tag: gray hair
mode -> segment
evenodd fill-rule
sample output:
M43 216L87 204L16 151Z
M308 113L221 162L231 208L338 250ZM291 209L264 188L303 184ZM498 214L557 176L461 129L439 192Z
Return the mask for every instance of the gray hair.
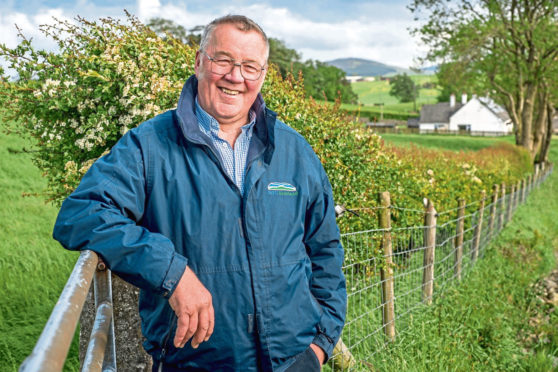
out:
M269 41L263 29L255 22L246 16L240 15L229 15L231 14L215 19L205 27L201 38L200 49L205 51L213 35L214 31L218 25L227 24L232 24L236 26L238 30L245 31L243 32L255 31L260 34L266 46L266 62L269 55Z

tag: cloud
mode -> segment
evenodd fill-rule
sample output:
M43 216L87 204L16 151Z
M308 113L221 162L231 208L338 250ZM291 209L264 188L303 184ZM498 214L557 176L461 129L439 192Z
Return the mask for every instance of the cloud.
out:
M283 40L290 47L302 52L304 58L327 60L348 57L355 57L371 59L385 63L406 67L412 65L414 56L419 54L415 42L410 36L407 30L413 20L411 16L406 17L402 15L375 19L362 18L356 19L321 21L316 21L292 12L286 8L267 8L263 5L253 5L242 9L245 14L252 17L259 22L269 35ZM396 10L391 9L391 14L399 14ZM399 12L406 9L400 7Z
M33 37L34 46L46 49L55 49L55 43L48 40L38 31L38 24L51 22L52 15L62 19L72 19L78 14L90 19L110 16L116 18L124 18L123 8L125 7L144 22L155 17L170 19L188 29L198 25L205 25L213 19L226 14L244 14L252 18L261 25L269 36L283 40L289 48L293 48L302 53L304 59L332 60L336 58L353 57L372 59L381 62L406 67L412 64L413 57L420 54L415 42L409 35L407 29L412 23L412 16L405 8L403 1L395 1L388 3L376 1L352 1L348 3L332 0L309 2L312 6L302 6L298 0L282 2L271 0L256 3L246 0L233 4L219 0L209 3L197 0L138 0L134 3L129 0L125 4L121 1L114 5L99 5L93 0L80 0L60 7L48 7L40 4L23 9L8 5L0 5L0 42L14 48L18 40L13 24L16 23L22 28L24 35Z

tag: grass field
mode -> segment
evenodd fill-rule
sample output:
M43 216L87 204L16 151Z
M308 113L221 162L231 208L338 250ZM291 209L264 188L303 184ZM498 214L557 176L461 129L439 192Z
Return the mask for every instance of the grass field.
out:
M77 254L65 251L51 237L52 229L57 211L56 207L44 203L42 197L21 195L39 193L45 188L45 183L36 167L30 162L30 154L12 151L21 151L26 144L22 139L0 133L0 221L0 310L0 372L16 371L24 358L30 353L44 326L77 258ZM77 370L79 366L77 359L77 345L75 341L70 354L67 371Z
M389 144L400 146L408 146L411 144L435 149L437 148L458 151L462 150L473 151L479 150L487 147L499 142L515 143L515 139L513 136L497 137L483 137L443 135L430 135L410 134L406 135L394 134L381 134L381 137Z
M399 336L396 342L381 353L372 362L375 371L544 371L558 370L558 313L555 306L543 303L536 295L533 285L553 269L557 269L558 243L558 174L556 170L543 185L532 193L526 203L519 207L511 222L488 248L485 256L460 285L449 288L428 310L412 316L410 331ZM552 162L558 162L558 139L553 139L550 156ZM428 144L428 146L455 150L455 144ZM465 145L469 141L464 139L462 143L469 148L476 147L479 143Z
M380 112L380 108L374 104L383 104L385 112L409 113L413 112L413 103L400 103L396 97L389 95L390 85L388 81L380 81L366 82L355 82L351 84L353 91L358 95L360 104L365 105L361 110L365 112ZM419 91L419 96L417 100L417 110L423 104L436 103L436 98L439 94L439 90L435 88L421 88ZM425 83L435 83L436 79L435 75L411 75L411 77L419 86ZM356 106L347 105L342 107L353 110Z
M389 347L372 362L376 369L383 371L508 370L543 371L552 369L552 357L558 357L558 312L547 314L533 294L530 285L556 265L553 253L558 245L558 174L554 173L541 189L533 192L527 203L519 208L513 220L487 252L486 256L459 286L450 289L427 311L414 316L410 333L401 336L393 346ZM36 168L31 164L29 154L18 152L26 145L24 140L0 134L0 185L1 189L0 262L0 371L16 371L20 363L31 351L56 301L77 258L77 254L63 250L50 236L57 209L43 202L40 196L21 196L41 192L45 184ZM496 141L514 141L510 138L384 135L387 143L404 144L411 142L423 146L457 150L463 149L474 150L487 146ZM70 371L78 370L77 345L74 341L65 370ZM523 336L533 334L543 335L537 343L522 342ZM551 155L553 161L558 162L558 141L554 140ZM538 310L543 316L533 327L530 320Z

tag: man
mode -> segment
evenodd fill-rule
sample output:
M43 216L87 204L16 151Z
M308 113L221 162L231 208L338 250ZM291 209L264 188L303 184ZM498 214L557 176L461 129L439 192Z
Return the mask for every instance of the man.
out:
M343 254L335 218L331 187L320 162L308 144L300 135L278 120L275 113L266 108L260 93L265 76L269 49L266 35L257 24L244 16L226 16L215 20L206 27L195 62L195 74L185 84L176 110L166 112L128 132L109 153L95 163L74 192L63 204L54 229L54 237L69 249L89 249L98 252L112 270L141 289L139 305L146 350L153 356L154 370L173 371L205 370L272 371L317 371L331 354L344 324L346 301L345 281L341 269Z

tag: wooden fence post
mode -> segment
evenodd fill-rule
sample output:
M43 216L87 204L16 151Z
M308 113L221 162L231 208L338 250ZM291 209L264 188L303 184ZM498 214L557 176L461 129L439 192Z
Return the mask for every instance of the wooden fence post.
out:
M507 204L506 219L506 224L510 222L512 216L512 212L514 201L515 185L511 185L511 191L510 189L509 199Z
M339 370L343 371L344 370L350 370L356 366L356 361L354 357L347 346L343 342L341 337L335 346L333 351L333 355L330 362L333 370L335 371Z
M494 230L497 211L497 207L499 192L499 185L495 184L493 187L492 202L490 211L489 232L490 239L492 239L494 234Z
M484 212L486 195L486 191L484 189L481 193L481 199L479 207L477 224L475 229L473 245L472 260L475 261L478 256L478 252L480 244L480 239L482 231L483 217Z
M517 184L516 189L515 201L514 210L519 206L521 190L522 180L519 180Z
M458 201L458 214L456 230L455 245L455 260L454 273L457 278L457 280L461 280L463 248L464 228L465 201L466 199L460 198Z
M505 220L505 214L506 210L505 206L506 206L505 200L506 192L506 187L505 183L502 183L501 186L500 210L499 221L499 230L503 229Z
M380 194L380 204L382 208L380 210L380 227L384 230L382 242L382 249L385 259L383 267L381 269L381 276L383 300L383 324L385 334L390 341L395 341L395 319L394 302L395 298L394 293L393 264L393 257L391 233L390 192L384 192Z
M522 189L521 202L523 205L526 201L526 193L528 185L527 178L524 178L522 181Z
M429 200L425 200L425 226L426 228L424 236L424 242L423 275L423 288L422 299L428 306L432 303L434 276L435 253L436 243L436 229L437 213L431 201Z

